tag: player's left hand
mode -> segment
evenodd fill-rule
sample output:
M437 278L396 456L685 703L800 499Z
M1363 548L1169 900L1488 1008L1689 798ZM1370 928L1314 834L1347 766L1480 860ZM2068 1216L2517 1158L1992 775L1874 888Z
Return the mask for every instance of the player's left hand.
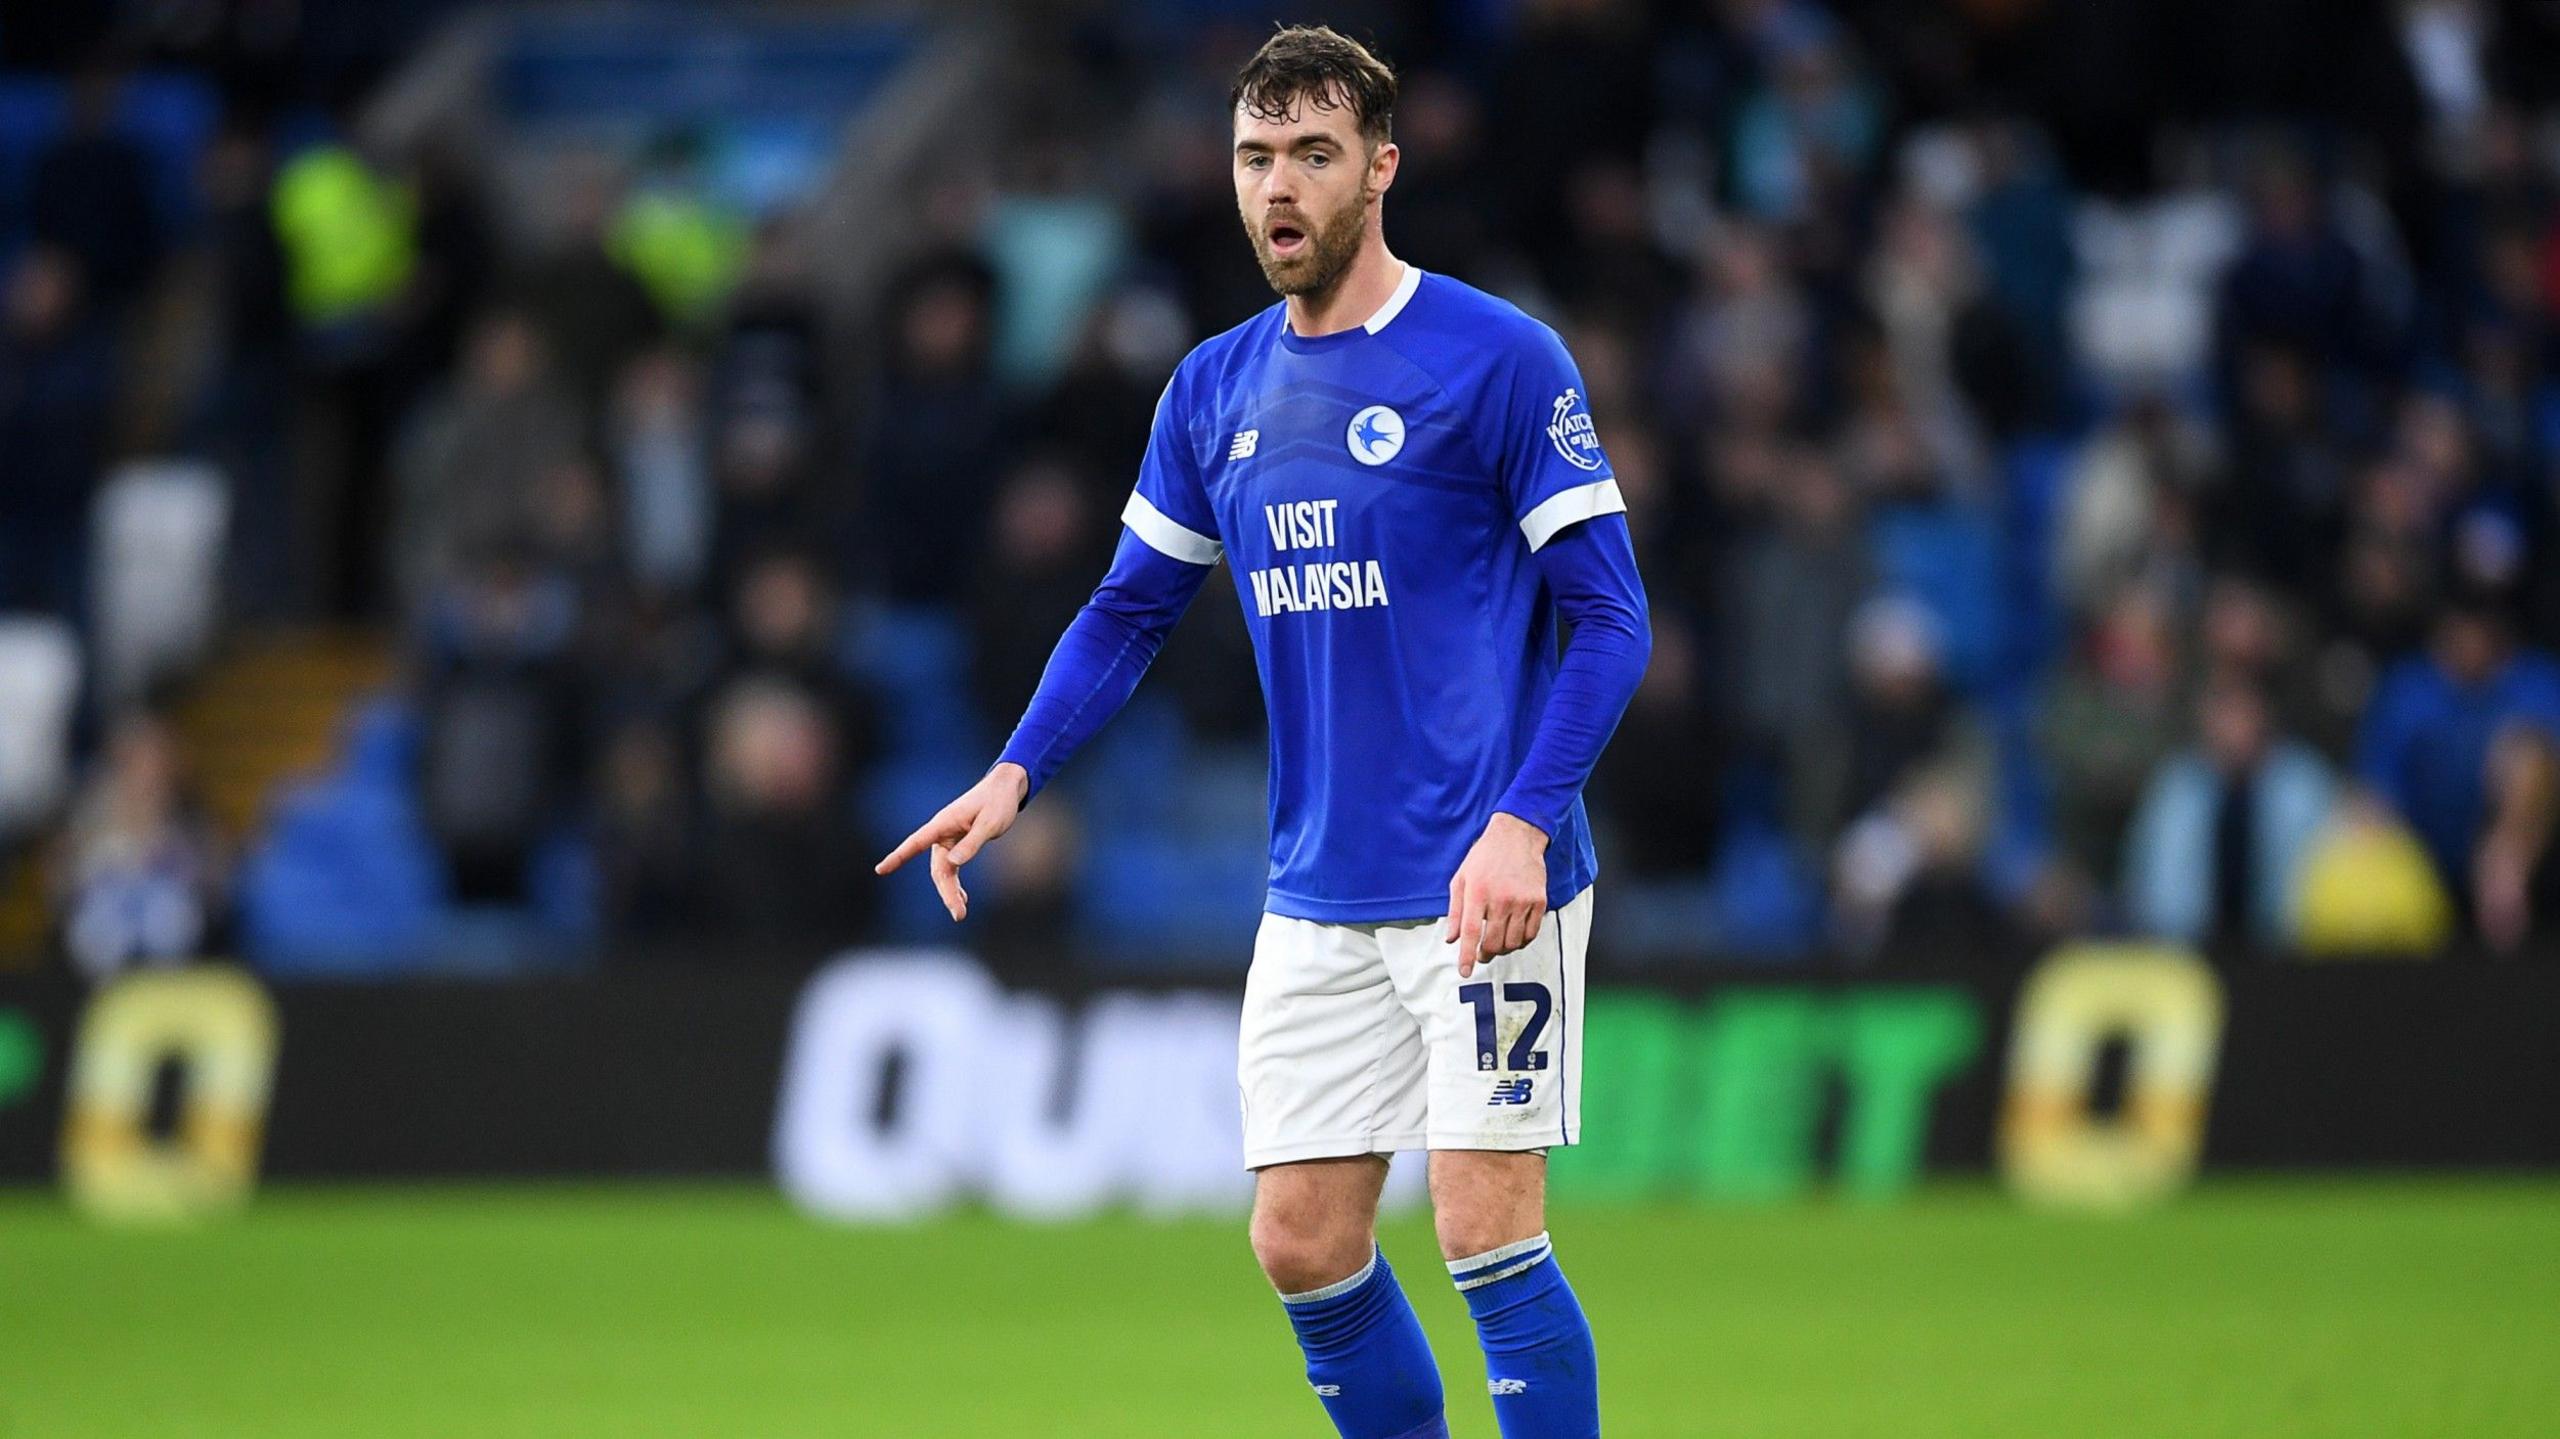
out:
M1522 819L1498 811L1472 847L1450 884L1450 910L1444 925L1443 940L1459 943L1458 972L1462 978L1470 976L1478 963L1525 947L1538 936L1546 910L1547 873L1544 858L1550 836Z

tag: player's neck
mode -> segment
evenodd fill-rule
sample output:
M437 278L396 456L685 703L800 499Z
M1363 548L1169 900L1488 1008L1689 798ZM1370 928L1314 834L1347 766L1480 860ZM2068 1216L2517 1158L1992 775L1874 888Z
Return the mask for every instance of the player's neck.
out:
M1372 235L1337 282L1325 292L1289 296L1286 302L1289 331L1303 339L1313 339L1363 326L1387 304L1403 279L1406 266L1388 251L1382 238Z

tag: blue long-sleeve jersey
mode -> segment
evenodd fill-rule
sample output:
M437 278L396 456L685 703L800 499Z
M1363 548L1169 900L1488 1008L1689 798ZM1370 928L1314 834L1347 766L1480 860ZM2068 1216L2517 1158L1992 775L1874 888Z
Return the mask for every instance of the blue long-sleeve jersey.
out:
M1571 361L1553 332L1496 297L1410 268L1392 299L1362 327L1310 339L1289 332L1283 305L1199 346L1179 367L1161 403L1111 572L1063 638L1003 758L1025 767L1035 794L1122 703L1212 567L1226 560L1241 594L1271 723L1269 911L1328 923L1409 920L1446 912L1449 880L1494 812L1511 813L1548 833L1549 902L1560 907L1594 879L1597 866L1579 793L1642 674L1650 650L1645 601L1618 492Z

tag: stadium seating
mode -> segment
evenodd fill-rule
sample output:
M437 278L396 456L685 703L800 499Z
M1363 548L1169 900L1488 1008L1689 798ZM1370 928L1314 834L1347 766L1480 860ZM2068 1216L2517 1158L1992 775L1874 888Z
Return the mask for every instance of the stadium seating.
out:
M150 71L128 78L119 98L120 131L142 146L151 161L152 206L166 233L182 234L194 223L201 201L197 172L200 158L217 125L220 104L214 87L205 76ZM67 113L67 84L59 78L0 74L0 261L5 261L25 242L31 215L25 199L38 155L61 133Z
M447 903L442 865L432 846L410 782L418 739L414 718L394 701L377 699L354 716L341 757L331 771L290 787L275 800L264 836L244 865L239 898L243 947L251 961L270 973L392 974L418 969L433 957Z

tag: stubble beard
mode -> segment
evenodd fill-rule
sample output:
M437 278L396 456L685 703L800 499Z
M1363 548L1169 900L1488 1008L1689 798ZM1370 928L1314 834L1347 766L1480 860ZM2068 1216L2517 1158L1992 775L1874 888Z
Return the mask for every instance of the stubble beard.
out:
M1320 227L1311 230L1304 254L1284 259L1272 253L1267 232L1262 223L1248 224L1248 233L1258 262L1271 288L1285 298L1321 298L1339 284L1360 251L1370 198L1365 194L1339 211Z

